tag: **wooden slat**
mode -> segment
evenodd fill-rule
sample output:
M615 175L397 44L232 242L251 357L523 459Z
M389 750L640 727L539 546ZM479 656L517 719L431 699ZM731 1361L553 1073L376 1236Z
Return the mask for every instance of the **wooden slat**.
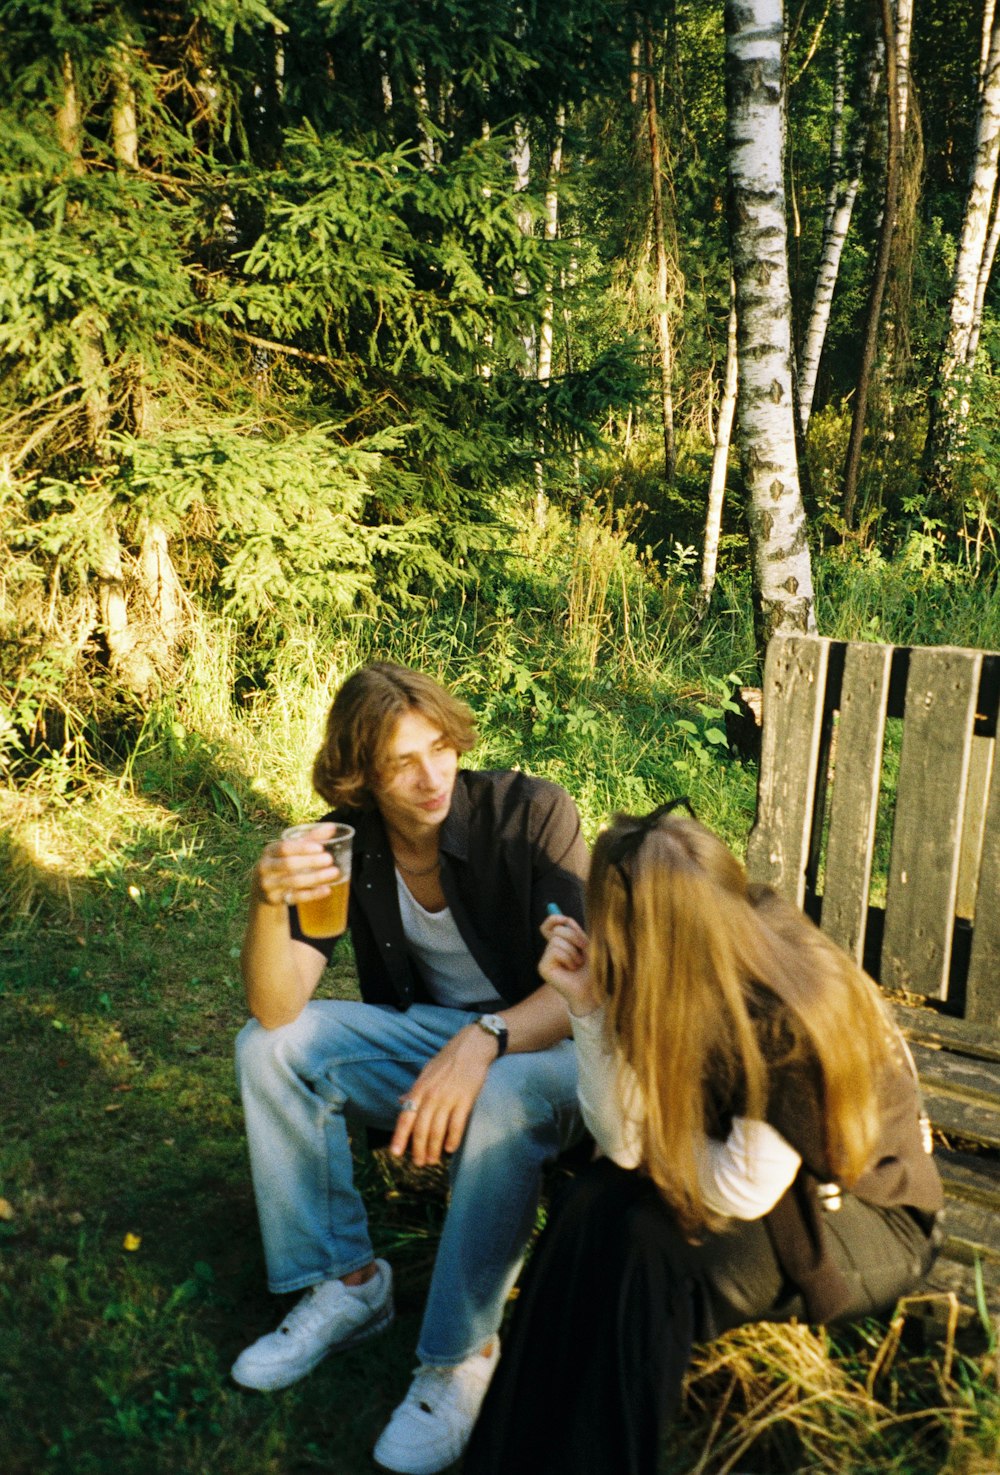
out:
M892 648L884 645L852 644L847 649L841 692L836 748L836 766L831 804L822 910L822 930L859 963L863 961L865 929L874 843Z
M946 1192L950 1198L979 1204L990 1209L997 1214L997 1226L1000 1231L1000 1161L996 1154L977 1156L948 1149L936 1148L934 1156Z
M995 754L986 808L979 879L979 885L966 994L965 1018L974 1026L993 1031L1000 1029L1000 765ZM976 739L977 743L986 743L989 739Z
M910 663L897 794L881 968L882 984L929 997L946 998L958 871L960 821L964 811L974 717L982 659L982 652L942 648L913 650Z
M957 1138L993 1149L1000 1149L1000 1119L996 1114L983 1110L983 1103L967 1097L953 1096L940 1092L927 1082L922 1082L925 1107L934 1128L950 1139Z
M1000 1069L995 1062L981 1061L947 1051L930 1050L916 1044L910 1044L920 1079L925 1108L934 1127L946 1136L959 1137L995 1150L1000 1148Z
M972 1264L977 1253L983 1262L984 1274L995 1281L1000 1270L1000 1224L995 1210L982 1206L949 1199L946 1206L944 1224L946 1235L943 1254L964 1264Z
M971 920L975 915L984 837L984 824L994 756L994 743L992 739L973 736L970 754L970 764L965 805L961 829L959 868L956 893L955 916Z
M983 1098L979 1108L985 1113L992 1111L997 1117L997 1135L1000 1136L1000 1063L946 1049L937 1049L912 1041L910 1046L922 1082L954 1095L964 1096L974 1100L978 1097Z
M967 1021L942 1014L930 1008L895 1004L893 1010L897 1023L908 1040L967 1052L981 1059L1000 1061L1000 1036L995 1031L970 1027Z
M819 637L787 635L773 637L769 644L764 677L762 747L756 818L747 846L747 869L751 880L769 884L788 900L801 907L805 897L805 875L812 829L818 757L822 733L824 697L830 641Z

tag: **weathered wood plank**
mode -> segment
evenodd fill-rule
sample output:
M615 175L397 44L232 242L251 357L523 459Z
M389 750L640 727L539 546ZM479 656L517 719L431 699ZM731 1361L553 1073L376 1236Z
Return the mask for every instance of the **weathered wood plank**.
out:
M955 908L956 916L970 920L974 918L984 840L984 829L991 775L994 761L994 743L991 739L973 736L970 754L970 763L965 805L960 834L960 849Z
M747 846L747 869L751 880L768 884L790 901L802 907L805 897L805 878L813 822L818 756L822 737L824 696L830 641L814 636L774 636L769 644L764 679L762 746L756 820Z
M935 1160L947 1193L949 1197L979 1204L998 1213L998 1229L1000 1229L1000 1158L995 1154L976 1155L938 1148L935 1152Z
M1000 1125L1000 1064L950 1050L930 1048L920 1043L911 1043L910 1047L920 1078L924 1085L958 1096L982 1099L980 1110L995 1113Z
M922 1081L925 1108L935 1129L950 1138L958 1138L1000 1150L1000 1116L985 1109L982 1101L963 1096L952 1096L926 1081Z
M980 1058L1000 1061L1000 1036L993 1030L971 1029L965 1020L943 1015L933 1009L896 1004L893 1009L896 1020L908 1040L919 1041L932 1045L963 1050Z
M847 647L841 691L835 767L826 856L822 912L822 930L860 964L863 957L886 716L886 704L892 658L892 646L853 643Z
M944 1223L946 1238L943 1248L943 1254L962 1263L971 1264L977 1253L983 1261L985 1272L994 1280L1000 1267L1000 1221L992 1208L948 1198L946 1205Z
M978 894L966 992L965 1017L972 1025L993 1031L1000 1030L1000 764L994 755L983 831ZM988 743L988 739L980 738L977 743Z
M880 979L886 985L930 997L946 998L959 860L959 834L967 786L972 735L982 658L978 650L916 649L911 653L893 834Z

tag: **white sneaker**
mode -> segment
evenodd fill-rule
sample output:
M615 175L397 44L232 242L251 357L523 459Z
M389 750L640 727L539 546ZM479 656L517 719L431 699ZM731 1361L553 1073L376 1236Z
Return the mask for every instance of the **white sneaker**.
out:
M311 1371L331 1351L345 1349L387 1328L393 1320L392 1276L390 1266L382 1259L376 1260L376 1274L361 1285L347 1286L339 1279L327 1280L309 1288L274 1332L264 1336L243 1351L230 1370L235 1383L263 1392L286 1388Z
M398 1406L374 1448L373 1457L380 1466L399 1475L433 1475L451 1465L464 1452L500 1355L499 1340L494 1338L493 1350L487 1357L478 1352L454 1367L419 1366L404 1401Z

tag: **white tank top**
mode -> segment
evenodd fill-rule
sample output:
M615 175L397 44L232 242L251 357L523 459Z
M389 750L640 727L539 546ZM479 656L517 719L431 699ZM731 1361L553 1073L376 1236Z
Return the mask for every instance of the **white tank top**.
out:
M427 911L412 895L397 867L396 882L403 930L408 950L434 1002L446 1007L467 1008L474 1006L491 1007L504 1002L472 955L462 937L449 908L436 912Z

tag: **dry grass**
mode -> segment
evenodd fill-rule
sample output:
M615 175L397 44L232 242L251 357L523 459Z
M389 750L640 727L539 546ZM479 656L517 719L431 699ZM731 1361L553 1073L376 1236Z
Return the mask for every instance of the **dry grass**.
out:
M801 1475L842 1475L846 1472L898 1472L904 1475L996 1475L1000 1465L999 1381L995 1350L974 1358L958 1348L958 1305L953 1297L913 1296L902 1301L888 1326L873 1323L835 1335L798 1323L752 1326L736 1330L698 1351L686 1384L686 1405L678 1446L668 1454L668 1470L693 1475L742 1475L749 1471ZM943 1335L928 1337L928 1326L943 1327Z

